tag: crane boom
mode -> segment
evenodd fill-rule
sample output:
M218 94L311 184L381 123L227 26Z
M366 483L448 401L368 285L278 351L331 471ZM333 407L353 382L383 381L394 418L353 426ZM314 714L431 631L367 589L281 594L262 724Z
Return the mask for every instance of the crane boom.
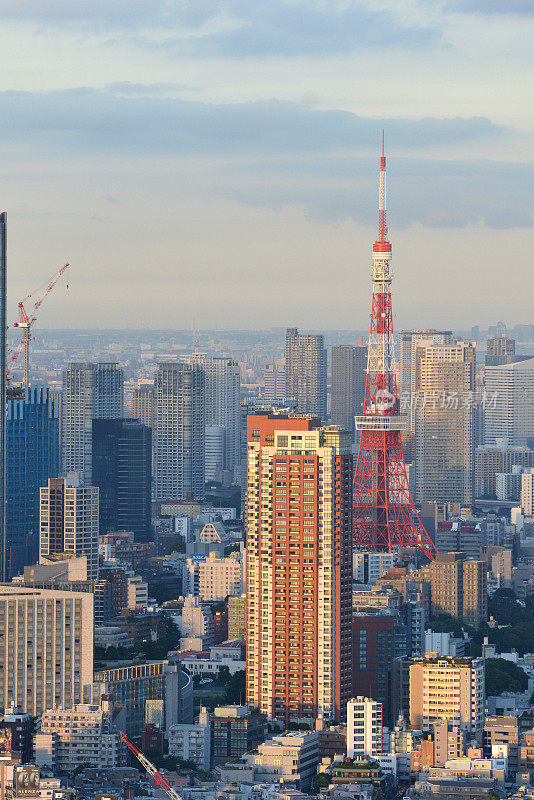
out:
M20 354L22 348L24 348L24 386L28 386L29 382L29 355L31 334L31 330L36 320L36 313L44 300L52 290L59 279L64 273L69 266L68 262L53 274L50 279L31 294L25 297L18 305L18 322L14 323L13 327L19 327L22 331L22 337L20 343L15 349L10 358L11 362L15 362ZM43 287L46 288L36 301L30 313L28 314L23 303L31 298Z
M136 757L145 769L146 771L153 779L165 792L172 800L183 800L181 796L176 792L145 755L128 739L126 735L122 735L121 739Z

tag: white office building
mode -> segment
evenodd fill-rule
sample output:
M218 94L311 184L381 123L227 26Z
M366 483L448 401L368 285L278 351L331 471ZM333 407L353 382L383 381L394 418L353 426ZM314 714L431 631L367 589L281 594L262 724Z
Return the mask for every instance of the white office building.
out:
M496 445L501 437L507 437L510 447L528 445L528 440L534 438L534 357L523 361L486 368L485 373L486 400L485 405L485 445Z
M383 747L382 737L383 721L382 704L369 698L360 696L349 701L347 705L347 754L349 758L377 757L382 753Z

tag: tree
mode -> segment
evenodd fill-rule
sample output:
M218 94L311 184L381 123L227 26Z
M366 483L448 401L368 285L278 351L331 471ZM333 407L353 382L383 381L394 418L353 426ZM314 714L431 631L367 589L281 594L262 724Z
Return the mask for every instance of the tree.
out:
M327 788L331 782L331 777L324 773L318 773L313 779L313 788L317 791L323 788Z
M513 692L523 692L528 686L528 678L524 670L512 662L500 658L495 659L487 659L485 663L485 674L486 696L494 696L499 695L506 691Z

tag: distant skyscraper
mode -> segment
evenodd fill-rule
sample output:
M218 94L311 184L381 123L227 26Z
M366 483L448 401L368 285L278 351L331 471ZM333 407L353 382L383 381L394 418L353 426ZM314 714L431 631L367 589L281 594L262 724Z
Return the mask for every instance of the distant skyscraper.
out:
M527 360L530 356L522 355L516 355L515 350L516 340L504 335L490 338L487 341L486 345L485 366L497 366Z
M523 361L494 367L485 367L485 387L486 391L485 408L485 445L496 445L499 439L506 438L510 446L528 445L534 441L534 357Z
M83 555L87 556L87 580L98 580L99 512L99 491L97 486L81 486L76 475L66 478L49 479L48 485L40 489L40 525L39 558L53 558L64 554L78 556Z
M407 415L409 423L409 431L413 434L415 421L415 405L410 399L414 397L416 390L416 365L415 354L416 348L425 345L445 345L452 341L452 331L439 331L432 329L424 331L400 331L400 358L399 387L403 410Z
M284 400L286 396L286 378L285 365L282 359L265 365L263 376L263 389L262 398L267 402L274 402Z
M327 356L322 335L313 335L299 334L297 328L288 328L286 332L285 345L286 373L286 396L289 401L294 401L296 413L319 417L325 422L327 414Z
M212 425L205 425L205 481L216 480L224 468L225 460L225 445L226 431L222 426Z
M153 428L154 422L154 383L146 383L134 388L132 402L132 416L144 425Z
M319 419L255 414L248 419L247 525L247 702L269 716L285 723L303 718L335 721L344 717L351 690L351 677L352 491L353 464L350 435L333 427L320 428Z
M415 477L416 502L430 501L472 503L474 498L474 397L475 347L473 342L457 340L448 344L420 345L415 349L415 376L416 396L415 419L415 446L416 454Z
M152 452L151 429L134 420L124 419L93 419L92 462L92 475L93 485L99 487L100 507L100 534L119 531L133 531L136 541L145 542L152 539L151 522L151 468Z
M50 399L47 388L37 387L28 387L8 390L7 417L7 551L8 578L22 572L24 566L36 562L39 548L39 489L50 479L59 475L59 433L58 402Z
M5 409L6 403L6 379L7 375L6 354L6 332L7 328L6 305L6 260L7 215L4 211L0 215L0 408ZM7 488L6 473L6 416L4 412L0 416L0 555L0 579L5 580L7 576L6 549L6 492Z
M123 370L113 363L71 363L63 372L63 386L61 408L61 436L62 470L64 474L74 471L82 473L86 483L91 483L91 466L92 420L102 418L106 419L123 417L124 411Z
M184 499L189 492L195 498L202 498L204 493L204 398L205 376L203 368L196 364L189 364L178 362L159 363L155 378L154 437L154 460L155 496L156 500Z
M239 365L235 360L225 357L210 357L202 353L195 353L190 358L190 362L199 366L203 369L205 377L204 395L205 399L205 424L221 426L225 431L225 460L222 468L230 471L237 480L240 460L240 382Z
M365 390L367 363L367 347L363 346L343 345L332 346L331 377L331 422L350 432L353 438L355 434L355 416L362 413Z

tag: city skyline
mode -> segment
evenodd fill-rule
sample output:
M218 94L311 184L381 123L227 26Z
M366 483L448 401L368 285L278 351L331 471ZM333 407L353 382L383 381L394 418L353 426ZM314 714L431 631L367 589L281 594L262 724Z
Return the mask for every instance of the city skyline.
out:
M366 321L366 301L361 288L367 279L375 202L374 164L381 130L385 126L390 164L390 221L395 240L398 327L466 327L473 317L483 325L508 315L512 322L528 322L530 310L523 288L529 277L528 246L534 243L528 186L532 170L532 114L521 93L507 88L528 85L531 75L530 44L534 20L527 3L390 1L379 11L367 0L339 4L280 2L251 6L235 0L213 4L173 2L89 3L73 9L65 2L19 3L0 1L7 39L0 61L5 76L0 111L8 122L2 133L4 207L10 212L9 320L14 319L15 304L68 258L72 263L70 280L49 299L38 324L44 328L60 317L66 326L172 328L177 321L224 328L230 323L245 328L269 324L306 326L312 318L317 329ZM324 282L337 289L324 304ZM14 65L19 52L26 53L23 68ZM440 281L440 299L436 304L435 277ZM514 271L501 268L513 259ZM502 297L512 300L503 310Z

